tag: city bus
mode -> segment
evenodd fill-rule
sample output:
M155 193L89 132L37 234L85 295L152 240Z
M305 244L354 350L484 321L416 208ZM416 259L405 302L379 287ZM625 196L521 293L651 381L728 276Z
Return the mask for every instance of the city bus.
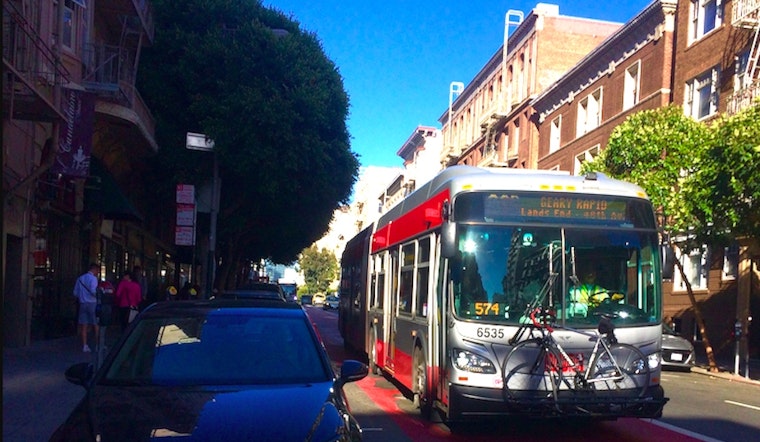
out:
M659 238L653 206L642 188L595 172L576 177L564 172L455 166L446 169L397 204L374 223L348 241L341 260L339 327L345 346L365 354L372 372L390 375L426 417L436 410L446 422L453 423L526 414L534 417L583 415L594 418L660 417L666 400L660 381L662 300ZM530 309L538 305L552 309L556 325L553 336L576 362L582 365L595 345L589 334L596 330L601 312L612 318L618 341L638 347L645 360L629 362L649 369L645 389L564 394L561 403L543 386L516 398L506 394L504 366L521 324L526 324ZM581 269L591 267L598 273L597 283L613 295L581 308L570 295L580 285Z

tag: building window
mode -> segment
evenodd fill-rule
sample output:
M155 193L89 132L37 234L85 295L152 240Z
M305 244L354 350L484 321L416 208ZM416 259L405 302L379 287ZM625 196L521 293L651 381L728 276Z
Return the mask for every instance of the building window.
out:
M551 153L556 151L560 149L561 145L561 115L551 120L550 131L549 152Z
M639 101L640 66L640 62L638 61L625 71L623 106L623 110L627 110L636 105Z
M690 7L691 20L690 21L690 42L697 41L713 30L721 26L723 15L723 0L692 0Z
M574 170L574 175L580 175L582 167L585 162L592 161L599 155L601 146L597 145L583 152L575 157Z
M740 91L750 86L751 82L751 77L747 75L747 68L749 60L749 49L736 56L735 61L735 68L734 91Z
M688 253L682 253L677 249L677 256L683 267L686 278L691 285L692 289L698 290L707 288L707 268L706 264L707 260L707 252L705 248L696 249ZM679 272L674 272L674 290L685 291L686 285L683 278Z
M720 71L715 67L693 79L688 81L686 85L685 104L685 111L687 115L699 120L710 116L716 113L718 109L719 90L718 90Z
M579 103L578 110L577 133L576 137L579 137L599 126L601 122L601 109L602 89L600 88L595 91L584 98Z
M738 270L739 252L739 248L737 243L733 243L733 244L729 246L724 248L724 255L722 275L722 279L727 280L737 279Z
M60 41L63 47L69 50L75 50L77 41L78 20L81 1L63 0L63 16L62 29L59 30L60 37ZM54 24L53 29L58 30L59 26L57 10L61 2L55 2L55 13L53 16Z

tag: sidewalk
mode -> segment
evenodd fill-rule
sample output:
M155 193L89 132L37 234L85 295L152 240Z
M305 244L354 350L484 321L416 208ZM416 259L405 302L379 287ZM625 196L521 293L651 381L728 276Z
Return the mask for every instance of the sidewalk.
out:
M24 348L3 348L3 426L2 441L9 442L47 441L54 431L67 417L86 392L83 387L72 384L65 379L64 372L69 366L81 362L95 362L96 353L83 353L79 337L72 336L58 339L37 341ZM109 329L108 338L113 333Z
M731 360L721 359L716 361L720 372L715 373L709 371L709 365L705 356L698 355L696 365L692 367L691 372L731 381L760 386L760 359L749 359L749 372L747 377L746 373L747 367L744 359L739 361L739 374L734 374L735 365L735 361Z

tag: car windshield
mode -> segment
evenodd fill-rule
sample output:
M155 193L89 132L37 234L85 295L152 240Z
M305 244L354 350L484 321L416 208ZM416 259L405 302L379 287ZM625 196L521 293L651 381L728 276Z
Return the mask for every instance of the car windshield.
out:
M277 315L267 316L233 313L220 309L213 310L206 315L154 318L147 316L139 320L108 368L101 383L121 385L176 385L271 384L322 382L331 380L332 375L319 354L319 345L310 331L308 322L302 317Z
M516 324L524 320L529 307L538 305L551 306L560 320L578 327L597 325L599 312L617 313L616 323L620 325L640 325L657 323L660 319L660 306L653 301L660 298L654 291L660 289L653 279L659 259L655 232L635 229L537 227L533 228L491 225L462 225L458 234L459 254L451 263L452 298L457 316L464 319L491 323Z

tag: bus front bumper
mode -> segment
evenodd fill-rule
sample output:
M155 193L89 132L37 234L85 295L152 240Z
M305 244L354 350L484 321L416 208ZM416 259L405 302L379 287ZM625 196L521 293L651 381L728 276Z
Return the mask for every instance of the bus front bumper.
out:
M660 418L665 404L669 399L664 396L664 390L659 385L648 388L641 397L632 397L624 392L617 394L598 393L590 394L581 394L570 392L561 392L556 400L544 394L527 394L516 399L508 398L504 390L457 385L450 385L450 404L447 417L454 421L463 421L508 416L552 417L575 416L582 416L605 419L613 419L621 417Z

